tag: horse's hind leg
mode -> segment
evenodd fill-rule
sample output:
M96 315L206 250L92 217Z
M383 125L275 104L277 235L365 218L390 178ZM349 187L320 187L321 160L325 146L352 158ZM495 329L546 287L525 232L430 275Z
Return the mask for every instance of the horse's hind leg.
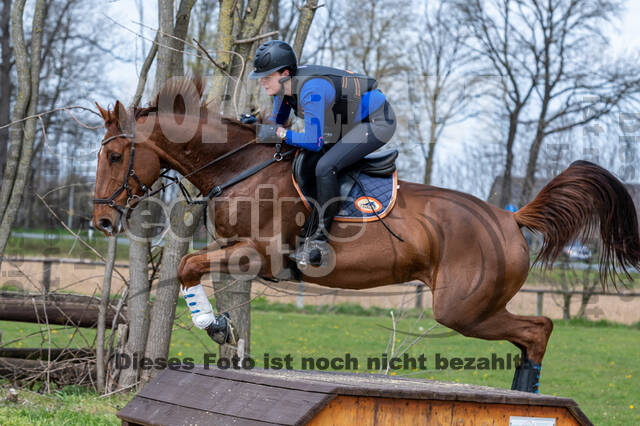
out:
M479 338L487 340L508 340L522 350L522 360L521 365L517 367L512 385L512 389L529 392L538 392L541 364L553 327L553 323L549 318L541 316L528 316L514 315L504 309L484 319L461 325L459 319L449 326L466 336ZM447 326L447 318L438 318L440 322Z

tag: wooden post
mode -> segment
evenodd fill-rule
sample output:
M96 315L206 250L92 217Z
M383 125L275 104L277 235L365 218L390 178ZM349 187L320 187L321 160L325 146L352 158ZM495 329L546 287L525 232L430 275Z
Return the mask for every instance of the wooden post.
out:
M543 312L543 299L544 293L543 291L539 291L536 293L537 297L537 303L536 314L537 316L541 316Z
M51 284L51 276L52 262L49 260L44 260L43 265L42 289L42 290L44 294L45 294L49 293Z
M423 295L423 284L420 284L416 285L416 293L415 308L418 309L422 309L423 305L422 301Z
M304 306L304 283L305 282L301 281L298 284L298 293L296 301L296 307L301 310Z

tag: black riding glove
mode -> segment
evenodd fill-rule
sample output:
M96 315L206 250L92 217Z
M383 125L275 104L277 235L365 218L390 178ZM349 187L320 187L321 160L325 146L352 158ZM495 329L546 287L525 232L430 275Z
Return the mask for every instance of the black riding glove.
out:
M256 124L257 134L257 143L281 143L282 140L277 134L278 125L266 124Z
M240 121L243 123L248 124L255 123L257 120L258 119L254 116L248 113L243 113L240 117Z

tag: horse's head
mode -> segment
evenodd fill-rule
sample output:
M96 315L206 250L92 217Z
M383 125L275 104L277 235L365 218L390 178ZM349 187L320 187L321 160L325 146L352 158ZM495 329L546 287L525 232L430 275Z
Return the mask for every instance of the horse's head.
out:
M151 147L147 139L150 132L144 130L144 123L135 123L135 114L126 110L118 100L113 111L103 109L100 105L96 104L104 121L106 133L101 143L101 148L98 153L98 159L94 198L94 205L93 222L95 227L107 235L113 235L121 231L121 221L128 208L134 206L137 201L159 177L161 169L159 156Z

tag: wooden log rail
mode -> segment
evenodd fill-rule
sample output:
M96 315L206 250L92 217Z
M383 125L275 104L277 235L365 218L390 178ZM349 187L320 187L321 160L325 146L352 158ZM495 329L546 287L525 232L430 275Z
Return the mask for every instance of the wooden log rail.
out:
M0 292L0 320L36 323L46 323L58 325L73 326L93 328L97 325L99 305L99 299L90 296L59 294L34 294L11 292ZM106 325L109 329L113 322L116 307L109 305L107 310ZM126 308L123 308L117 319L116 324L126 323Z
M50 350L47 348L17 348L13 347L9 348L0 347L0 358L10 358L30 360L47 360L49 359L58 361L85 358L95 358L95 350L90 348L51 348Z

